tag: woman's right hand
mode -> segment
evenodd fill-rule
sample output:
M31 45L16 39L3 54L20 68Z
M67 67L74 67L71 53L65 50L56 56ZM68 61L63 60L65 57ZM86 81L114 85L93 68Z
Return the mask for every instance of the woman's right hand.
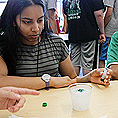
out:
M50 87L60 88L61 87L65 87L73 83L77 83L77 79L76 78L74 79L70 79L69 76L66 76L62 77L51 77L50 83Z

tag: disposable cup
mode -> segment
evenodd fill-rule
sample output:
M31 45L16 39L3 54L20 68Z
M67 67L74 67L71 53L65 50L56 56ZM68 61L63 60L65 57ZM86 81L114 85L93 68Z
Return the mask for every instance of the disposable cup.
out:
M78 111L84 111L88 109L89 107L89 106L91 95L92 89L93 91L93 86L88 83L77 83L73 84L72 83L69 87L68 85L68 89L69 89L72 102L73 108Z

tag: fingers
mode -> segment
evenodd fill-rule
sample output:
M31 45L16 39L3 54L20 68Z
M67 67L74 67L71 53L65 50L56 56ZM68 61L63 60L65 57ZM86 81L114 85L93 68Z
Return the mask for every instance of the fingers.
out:
M103 82L101 81L98 83L105 86L109 86L111 84L108 82Z
M98 79L98 78L97 76L96 81L94 80L91 82L96 83L102 85L109 86L110 85L109 81L110 83L110 79L104 79L104 81L101 81L101 76L100 78L99 76L100 79Z
M11 91L17 94L24 95L22 94L35 95L39 95L40 93L38 91L25 88L21 88L13 87L2 87L1 89L8 91Z
M27 89L25 88L20 88L19 90L18 88L18 92L21 96L21 94L24 95L22 94L33 95L39 95L40 94L39 91Z
M113 74L113 71L112 70L107 68L107 72L105 78L106 79L110 79L111 78L111 74ZM101 77L103 75L104 69L105 68L99 68L98 70L97 68L97 72Z
M110 79L106 79L105 78L104 83L109 83L110 81Z
M110 70L108 70L105 77L103 78L105 78L103 84L103 85L108 86L111 84L109 83L110 81L112 71Z
M111 69L106 69L108 70L105 77L105 80L110 81L111 75L113 73Z
M114 72L110 69L108 69L107 74L108 75L110 75L110 77L113 73Z
M0 88L0 98L4 100L5 99L7 99L6 105L7 103L6 109L7 109L11 112L15 112L19 110L21 108L22 108L26 100L25 99L25 98L18 94L22 94L35 95L39 95L39 92L34 90L31 90L23 88L8 87L4 88L6 87L2 88Z
M21 107L22 108L23 107L25 102L26 102L26 99L23 97L22 96L20 100L16 102L15 106L8 107L8 109L9 111L14 113L15 112L19 111Z
M96 83L107 86L111 85L110 84L110 80L112 72L113 73L111 69L107 69L107 70L106 72L105 69L106 68L98 68L100 69L96 69L91 72L91 76L92 76L91 82ZM101 78L103 74L104 73L103 81L101 81ZM105 75L104 71L107 73Z
M18 94L16 94L13 92L7 91L0 89L0 97L5 98L13 99L18 100L22 97Z
M110 85L109 81L110 83L110 79L108 80L105 79L103 83L102 84L106 86L109 86Z

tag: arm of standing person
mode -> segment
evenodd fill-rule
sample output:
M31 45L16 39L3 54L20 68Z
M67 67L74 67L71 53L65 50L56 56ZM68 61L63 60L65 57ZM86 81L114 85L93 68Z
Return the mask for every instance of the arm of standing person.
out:
M112 13L113 9L112 7L107 7L107 9L104 19L104 27L107 25L111 18Z
M68 31L67 18L65 14L63 14L64 18L64 32L67 33Z
M95 11L94 14L99 28L100 33L99 38L100 36L99 43L104 43L106 40L104 30L104 23L103 14L103 10L97 10L99 11Z
M55 10L54 9L50 9L48 10L49 16L49 22L51 26L51 28L54 34L58 34L57 26L56 23L55 14Z
M1 88L0 89L0 110L8 109L10 112L16 112L20 110L20 108L22 108L26 100L25 98L20 95L25 95L23 94L31 95L39 95L39 92L34 90L30 90L25 88L8 87L3 87Z
M63 8L62 11L64 19L64 33L66 34L68 32L68 28L67 19L66 15L64 13Z

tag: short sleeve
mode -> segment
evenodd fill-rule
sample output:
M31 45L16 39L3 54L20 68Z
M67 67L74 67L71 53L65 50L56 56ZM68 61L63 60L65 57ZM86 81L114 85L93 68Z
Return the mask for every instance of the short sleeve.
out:
M104 9L104 4L102 0L92 0L93 10L93 11L97 11L103 9Z
M107 57L107 66L114 63L118 63L118 30L116 33L115 32L111 38L111 40L108 48Z
M69 54L69 50L66 44L62 39L61 42L61 57L62 57L60 61L61 62L65 60L68 56Z
M59 63L63 61L67 58L69 54L69 50L64 40L59 36L52 34L54 35L50 35L50 39L52 42L52 46L54 47L51 47L55 50L54 53L55 57L58 61Z
M52 9L56 10L57 6L57 0L49 0L48 3L48 10L51 9Z
M113 7L114 5L115 0L104 0L104 5L109 7Z

